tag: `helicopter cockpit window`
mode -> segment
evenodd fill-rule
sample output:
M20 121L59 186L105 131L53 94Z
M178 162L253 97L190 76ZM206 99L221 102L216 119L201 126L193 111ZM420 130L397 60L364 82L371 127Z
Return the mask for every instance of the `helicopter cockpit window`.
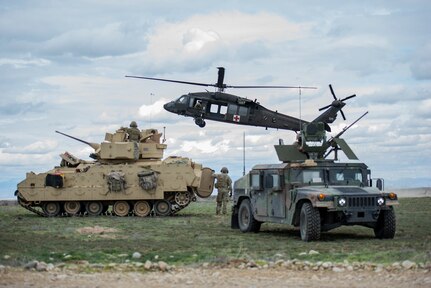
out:
M185 104L187 103L187 97L185 96L181 96L177 101L178 103Z

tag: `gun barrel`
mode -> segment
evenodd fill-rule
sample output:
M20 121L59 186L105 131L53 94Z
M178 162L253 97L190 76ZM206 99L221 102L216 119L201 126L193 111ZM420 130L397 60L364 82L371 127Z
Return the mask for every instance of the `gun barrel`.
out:
M343 130L336 135L337 136L331 137L332 138L328 141L334 140L332 139L338 138L343 134L351 127L359 121L368 114L368 111L367 111L357 119L354 122L347 126L343 128Z
M96 149L100 148L100 145L96 143L94 143L88 142L83 140L70 135L64 133L56 130L55 132L62 135L70 138L80 142L88 145L94 149L94 150L98 150Z

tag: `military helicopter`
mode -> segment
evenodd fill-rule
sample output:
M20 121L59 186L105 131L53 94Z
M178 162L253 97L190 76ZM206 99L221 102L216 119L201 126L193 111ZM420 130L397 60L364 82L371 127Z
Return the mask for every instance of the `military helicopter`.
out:
M240 86L228 85L224 83L225 67L218 67L218 78L215 84L192 82L159 78L127 75L124 77L152 80L210 87L216 87L218 91L212 92L208 91L204 92L191 93L180 96L179 98L164 105L164 109L172 113L194 118L195 124L202 128L206 125L205 120L210 120L228 123L280 129L291 130L296 132L301 130L304 124L308 124L309 122L265 108L256 99L252 100L223 92L227 88L272 88L305 89L317 89L316 87L302 86ZM342 99L337 99L331 85L329 85L334 101L330 104L320 109L325 111L311 122L323 122L325 130L330 132L331 130L328 124L332 123L336 117L339 110L345 120L345 116L341 109L345 105L344 101L357 95L352 95Z

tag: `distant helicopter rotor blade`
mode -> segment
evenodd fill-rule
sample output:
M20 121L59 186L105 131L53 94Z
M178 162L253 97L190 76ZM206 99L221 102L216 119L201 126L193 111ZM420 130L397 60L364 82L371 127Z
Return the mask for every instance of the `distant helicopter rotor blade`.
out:
M167 79L159 78L148 77L140 76L131 76L127 75L124 77L133 78L144 79L160 81L170 82L184 84L195 85L200 86L204 86L209 87L207 86L219 87L215 84L210 84L194 82L183 81Z
M356 94L353 94L353 95L346 97L340 101L342 101L342 102L349 99L356 97Z
M332 95L335 100L337 100L336 96L335 95L334 91L331 84L329 84L329 87Z

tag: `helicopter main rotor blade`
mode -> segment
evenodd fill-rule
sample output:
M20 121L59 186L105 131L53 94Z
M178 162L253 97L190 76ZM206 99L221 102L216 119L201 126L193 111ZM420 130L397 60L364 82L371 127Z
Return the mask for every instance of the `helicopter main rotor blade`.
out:
M175 80L159 78L148 77L140 76L131 76L127 75L124 77L133 78L144 79L160 81L171 82L176 83L193 85L202 86L206 86L206 87L210 86L217 87L217 85L213 84L200 83L196 82L192 82Z
M226 88L281 88L298 89L317 89L317 87L301 86L246 86L226 85Z

